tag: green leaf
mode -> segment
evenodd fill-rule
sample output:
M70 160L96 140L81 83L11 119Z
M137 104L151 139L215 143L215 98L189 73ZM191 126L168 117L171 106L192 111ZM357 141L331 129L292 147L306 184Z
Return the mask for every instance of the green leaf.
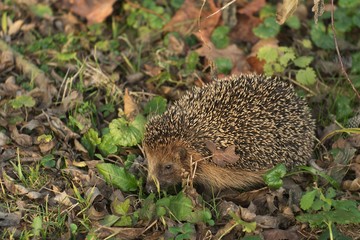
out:
M277 61L278 57L278 49L273 47L265 46L260 48L257 54L257 56L260 60L264 60L268 63L272 63Z
M360 1L358 0L339 0L338 3L339 6L343 8L349 8L349 9L358 7L359 5L360 7Z
M286 47L280 47L277 49L283 54L280 54L279 61L280 64L285 67L287 66L289 61L295 59L295 54L293 50L293 49Z
M283 183L282 178L285 176L286 172L286 168L284 164L279 164L272 169L267 172L264 176L264 180L267 185L271 188L277 189L281 187Z
M187 56L185 60L186 66L185 64L186 72L189 73L193 72L196 68L196 67L199 62L199 55L198 53L194 51L190 51Z
M98 146L98 148L103 156L107 156L111 154L115 154L118 150L118 149L114 142L113 137L109 132L108 134L106 134L102 137L101 142Z
M41 162L41 165L45 166L43 167L54 168L56 164L55 157L51 154L49 154L43 157L42 158L40 162Z
M301 23L298 17L294 15L290 16L286 21L285 24L289 26L291 28L296 30L300 29L301 25Z
M279 24L276 23L276 21L275 17L269 17L264 19L264 22L257 26L258 27L253 28L253 33L260 38L266 39L267 38L275 37L279 32L280 31L280 27Z
M170 3L173 8L178 9L181 7L184 2L184 0L170 0Z
M320 21L317 25L313 24L311 27L310 35L312 40L317 47L328 50L332 50L335 49L334 40L333 41L333 36L328 33L327 33L325 25L321 22Z
M336 113L336 117L338 120L342 120L347 118L348 117L353 113L353 109L351 106L351 101L349 97L343 95L339 95L336 99L335 101Z
M107 227L111 227L114 224L121 218L120 216L112 215L106 215L104 219L100 220L100 224Z
M171 196L170 199L169 211L173 214L176 219L180 221L184 221L189 220L193 207L191 199L187 197L182 193L184 192L180 192L179 194L175 196Z
M56 55L56 59L60 61L67 62L65 61L76 60L77 58L77 53L75 52L71 52L73 53L57 53Z
M101 139L98 136L98 131L97 133L94 129L90 128L84 135L81 139L81 142L86 149L87 149L90 156L91 157L93 157L95 152L96 146L100 144L101 143Z
M304 68L306 69L302 69L297 72L296 77L297 82L298 82L304 85L311 85L315 83L316 81L316 75L313 69L314 68L308 67Z
M231 71L233 67L232 61L230 59L223 57L219 57L215 58L215 61L214 61L218 71L219 71L219 73L229 74Z
M36 216L36 218L35 216L31 225L32 229L32 234L33 232L34 236L40 236L40 233L43 228L42 224L43 226L42 217L40 216Z
M38 17L42 17L41 18L49 16L53 16L53 14L52 9L48 6L50 5L42 4L32 4L30 5L29 5L31 12Z
M3 12L2 16L2 20L1 23L2 29L4 33L7 33L8 27L7 16L7 12Z
M10 101L10 103L14 109L18 109L24 106L25 107L31 107L35 106L35 100L30 96L24 95L20 95L22 96L18 96L14 99Z
M126 147L134 146L141 142L142 139L144 134L145 128L146 120L141 114L137 115L135 119L131 122L128 121L123 118L115 119L109 124L110 133L113 137L114 144Z
M211 40L214 44L216 48L221 49L226 48L229 44L230 40L228 36L230 29L228 26L218 26L213 32L211 36Z
M160 96L155 96L145 105L144 110L144 114L149 115L149 114L153 115L157 115L161 114L165 112L167 107L167 100L164 98Z
M122 190L123 191L136 191L138 187L138 183L137 180L134 175L133 175L129 173L122 167L120 167L116 165L108 163L100 163L96 165L96 166L99 172L104 178L107 183L112 185Z
M127 227L132 226L132 220L131 216L121 216L120 220L119 220L112 226L119 227Z
M115 201L114 200L112 205L114 212L114 214L121 215L126 215L128 212L130 205L130 200L129 198L127 199L123 202L119 202L119 201L117 198Z
M295 65L296 66L300 68L304 68L309 66L309 64L313 61L313 57L311 56L302 56L297 58L293 61Z
M151 193L146 199L142 201L141 206L142 206L140 210L139 211L139 218L142 220L146 221L150 221L155 216L157 207L154 202L155 197L154 193ZM161 216L159 215L158 215L159 217Z
M360 72L360 52L356 52L351 55L352 59L352 64L351 73L355 74L359 74Z
M319 191L315 189L315 190L310 191L305 193L302 197L300 202L300 206L303 210L307 210L310 209L314 202L314 200L318 192Z

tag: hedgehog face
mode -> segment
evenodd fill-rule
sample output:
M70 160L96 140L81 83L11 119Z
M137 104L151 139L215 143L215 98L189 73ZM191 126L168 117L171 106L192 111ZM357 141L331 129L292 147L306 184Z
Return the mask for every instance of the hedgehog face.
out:
M175 184L181 183L182 178L182 174L187 159L187 152L184 148L178 147L163 146L161 149L150 149L145 144L144 149L148 165L148 174L146 186L146 192L156 192L159 188L164 189L170 186L177 185Z

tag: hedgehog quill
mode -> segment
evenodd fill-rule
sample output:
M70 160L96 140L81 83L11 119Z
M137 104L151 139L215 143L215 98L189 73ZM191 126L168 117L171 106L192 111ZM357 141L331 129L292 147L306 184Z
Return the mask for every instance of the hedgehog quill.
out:
M146 186L147 192L156 191L156 181L162 189L181 183L185 172L190 172L190 164L196 162L197 166L193 183L201 185L208 189L222 190L227 188L248 189L263 183L262 175L277 164L284 163L288 168L306 164L312 154L315 125L306 102L296 95L292 85L280 79L250 74L246 75L232 76L192 90L188 92L172 105L163 115L155 116L150 119L146 127L143 146L148 165L148 174ZM234 149L237 158L228 161L214 158L214 150L210 149L209 145L220 150Z

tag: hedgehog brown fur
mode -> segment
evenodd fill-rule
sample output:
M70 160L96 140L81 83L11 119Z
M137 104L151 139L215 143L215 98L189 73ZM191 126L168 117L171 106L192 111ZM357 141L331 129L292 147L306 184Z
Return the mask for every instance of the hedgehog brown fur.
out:
M182 182L184 172L190 172L190 162L197 163L194 182L203 185L207 188L219 189L232 188L245 189L262 183L262 174L278 163L283 163L290 168L296 165L306 164L312 153L315 124L305 101L297 96L290 84L280 79L249 74L230 77L216 81L201 88L194 88L173 104L163 115L155 116L148 122L143 143L144 150L148 165L147 190L154 191L156 181L162 188ZM235 146L235 153L240 159L233 163L216 164L211 157L212 153L206 146L207 141L215 144L218 149L225 149L230 146Z

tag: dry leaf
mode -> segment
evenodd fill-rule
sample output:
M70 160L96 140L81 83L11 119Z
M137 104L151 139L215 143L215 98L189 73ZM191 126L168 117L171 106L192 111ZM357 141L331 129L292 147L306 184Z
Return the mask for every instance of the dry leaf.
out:
M250 2L244 7L239 9L238 12L246 15L251 16L255 13L259 11L262 7L264 7L266 3L265 0L254 0Z
M124 100L123 98L124 104L124 114L126 115L127 119L131 121L137 114L138 116L139 111L139 107L134 100L133 97L131 97L127 88L125 89Z
M14 227L19 225L20 224L21 216L21 212L9 213L0 212L0 227L9 227L13 226Z
M281 25L285 23L285 22L294 12L297 8L298 4L298 0L283 0L283 3L278 5L277 8L276 19L277 23Z
M359 191L360 189L360 178L357 178L353 180L347 180L343 182L342 187L344 190L353 191L353 192L355 191Z
M207 148L209 149L212 154L212 161L216 164L220 166L225 166L229 164L234 164L239 160L239 156L235 154L235 145L228 146L226 149L217 149L216 145L212 142L210 141L206 141L205 143Z
M259 41L252 47L251 52L247 57L247 61L248 63L254 71L260 74L261 73L263 73L263 69L265 62L266 61L260 60L257 57L257 56L259 49L265 46L271 47L275 47L274 48L278 47L278 40L275 38L270 38L266 39L262 39Z
M324 12L324 0L314 0L314 6L312 8L312 12L314 12L314 19L316 25L318 21L318 19Z
M33 143L31 136L30 136L26 134L20 134L17 129L16 126L12 125L10 126L9 127L9 131L11 132L10 136L15 142L21 146L26 147L28 147L32 145Z
M266 230L262 232L262 234L264 238L264 240L282 240L287 239L296 240L301 239L301 238L297 232L296 230L291 230L273 229L269 229L271 230Z
M255 43L260 39L253 33L253 29L257 26L262 22L259 18L242 14L238 16L238 21L236 26L231 30L230 37L232 41L233 42L237 42L241 41L253 43Z
M113 4L117 1L115 0L72 0L74 1L66 0L69 1L71 5L70 10L78 15L86 18L88 22L88 24L99 23L103 22L113 11Z
M234 66L231 73L234 74L238 74L242 72L247 72L251 69L250 68L245 58L244 52L234 44L228 46L227 48L223 49L216 49L214 45L210 42L208 42L198 49L195 51L201 56L205 56L210 62L214 62L215 59L219 57L223 57L227 58L231 60Z
M22 26L24 22L23 20L18 20L16 21L12 24L9 26L9 30L8 33L10 36L15 34L18 33Z
M209 40L212 32L218 24L221 16L221 12L210 17L207 17L218 10L213 0L206 1L204 7L201 12L201 16L200 29L198 29L198 20L202 4L202 1L189 0L185 0L182 6L176 13L170 21L170 22L165 25L164 28L165 31L175 31L183 35L188 35L191 33L196 31L197 34L194 34L200 39L204 39Z

